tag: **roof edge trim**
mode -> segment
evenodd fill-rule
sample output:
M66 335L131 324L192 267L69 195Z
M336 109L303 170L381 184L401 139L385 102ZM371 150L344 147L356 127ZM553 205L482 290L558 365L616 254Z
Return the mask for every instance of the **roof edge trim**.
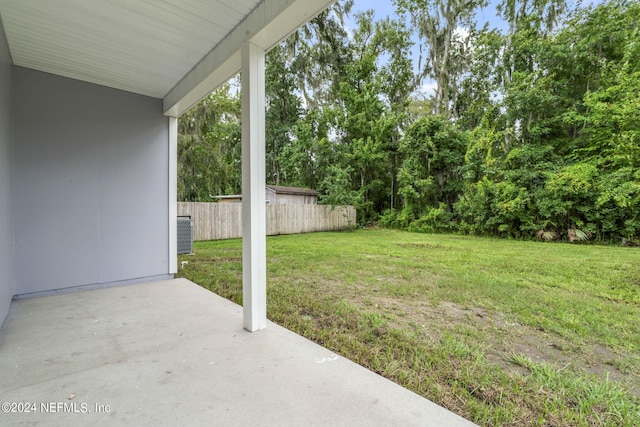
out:
M178 117L205 96L224 83L240 70L241 64L240 52L243 46L250 42L266 50L273 48L278 43L332 4L336 0L264 0L217 45L208 53L167 93L163 100L164 106L164 115Z

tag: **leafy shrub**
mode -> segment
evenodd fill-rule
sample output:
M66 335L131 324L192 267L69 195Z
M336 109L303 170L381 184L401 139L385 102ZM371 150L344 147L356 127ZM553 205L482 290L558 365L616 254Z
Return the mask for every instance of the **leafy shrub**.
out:
M415 219L415 215L413 213L411 209L404 209L400 211L393 209L387 209L383 214L378 221L378 225L382 227L388 228L401 229L407 229L412 221Z
M444 203L440 203L438 208L432 208L427 211L427 213L409 224L407 231L429 233L436 233L451 232L457 230L457 225L454 219L453 213L449 211Z

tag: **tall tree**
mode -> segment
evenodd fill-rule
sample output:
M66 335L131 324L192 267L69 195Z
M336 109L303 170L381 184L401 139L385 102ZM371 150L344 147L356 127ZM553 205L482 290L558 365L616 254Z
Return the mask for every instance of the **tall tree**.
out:
M467 149L467 139L465 134L457 129L455 125L447 121L440 116L421 117L409 127L400 145L400 151L403 155L403 162L398 174L398 180L400 184L399 194L403 197L404 209L409 211L416 218L431 208L437 207L440 203L444 203L449 210L457 200L459 195L463 191L460 172L465 160L465 153Z
M336 147L340 162L351 177L351 188L354 192L356 204L363 220L374 219L388 201L389 181L390 177L386 170L388 166L388 147L395 124L388 116L390 110L381 97L383 80L378 64L384 49L385 36L382 26L373 23L373 10L355 15L356 23L349 45L352 59L344 66L344 74L340 77L337 104L343 107L336 113Z
M397 173L401 159L398 151L401 138L411 119L409 108L411 104L413 91L412 82L414 78L412 60L410 56L410 49L413 45L410 32L402 21L387 18L379 23L377 30L381 39L383 55L387 55L387 59L380 67L381 91L387 105L387 116L391 127L388 144L386 148L388 152L388 173L390 177L389 206L392 210L398 207L398 193Z
M536 53L542 53L538 41L549 36L566 8L566 0L503 0L497 7L499 15L508 23L508 30L502 52L503 62L500 71L505 102L505 142L507 147L511 147L514 143L514 139L519 141L523 123L528 123L530 128L533 113L527 112L525 108L513 108L521 106L523 100L519 96L525 89L530 88L532 73L541 69L538 63Z
M266 67L265 76L266 114L265 121L266 183L278 185L285 184L294 184L295 173L287 170L287 163L282 162L283 153L293 142L293 130L301 117L301 101L295 93L295 83L294 76L290 71L290 60L286 55L285 49L280 45L271 50L266 57Z
M178 201L211 201L213 196L224 194L239 194L241 185L240 156L241 128L240 123L241 110L239 93L229 84L225 84L202 100L178 119Z
M427 59L422 64L422 55L419 73L414 82L414 86L418 86L428 77L435 81L437 85L434 98L433 109L434 114L439 115L450 116L450 102L456 98L459 78L466 71L469 64L470 38L471 32L475 27L474 19L476 11L479 7L486 6L487 0L394 0L400 13L409 14L410 19L423 43L422 47L427 49Z
M349 15L353 6L353 0L337 1L333 6L322 12L284 42L284 46L289 55L294 57L291 67L296 77L297 87L303 97L303 104L311 108L323 107L332 103L339 88L340 77L344 74L344 69L351 57L348 46L349 36L345 20Z

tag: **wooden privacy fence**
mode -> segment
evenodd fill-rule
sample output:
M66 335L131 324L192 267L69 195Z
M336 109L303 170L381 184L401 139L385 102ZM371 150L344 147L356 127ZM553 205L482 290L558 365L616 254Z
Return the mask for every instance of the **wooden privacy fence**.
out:
M355 225L356 219L356 209L352 206L306 205L299 204L266 204L267 235L292 234L311 232L343 230ZM193 240L214 240L236 238L242 237L242 203L235 203L178 202L178 216L190 216L193 221Z

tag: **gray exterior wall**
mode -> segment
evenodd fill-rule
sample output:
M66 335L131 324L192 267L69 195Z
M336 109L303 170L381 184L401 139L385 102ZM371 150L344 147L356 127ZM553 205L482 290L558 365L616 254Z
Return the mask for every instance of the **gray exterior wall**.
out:
M0 325L3 323L9 308L14 291L13 275L13 240L11 206L12 159L11 148L11 84L12 64L0 16Z
M163 101L18 67L13 68L13 182L15 295L74 287L153 278L169 275L169 174L169 146L168 119L161 114Z

